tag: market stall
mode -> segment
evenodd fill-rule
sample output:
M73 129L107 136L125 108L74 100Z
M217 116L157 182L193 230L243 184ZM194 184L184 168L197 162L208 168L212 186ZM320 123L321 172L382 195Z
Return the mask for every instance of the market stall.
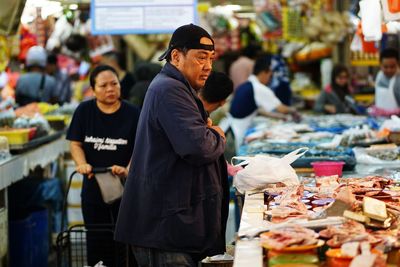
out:
M359 262L371 262L369 266L395 266L398 262L398 234L399 210L398 206L400 195L398 190L399 168L397 162L399 151L396 144L383 144L394 140L389 138L389 132L397 132L397 118L375 120L365 117L345 115L343 116L306 116L301 124L293 125L289 122L279 122L259 118L255 119L240 150L241 156L235 158L244 168L235 175L234 184L241 193L245 192L245 199L238 236L234 266L287 266L283 264L306 264L305 266L347 266L361 266ZM345 167L349 164L341 153L351 157L352 165ZM293 176L293 170L287 162L295 168L297 175ZM305 150L298 157L299 148Z
M50 163L56 160L63 155L67 148L66 143L64 137L61 135L56 138L56 139L38 147L28 151L24 153L13 156L9 159L0 163L0 191L6 188L11 184L16 182L28 175L29 171L33 170L36 166L45 167Z

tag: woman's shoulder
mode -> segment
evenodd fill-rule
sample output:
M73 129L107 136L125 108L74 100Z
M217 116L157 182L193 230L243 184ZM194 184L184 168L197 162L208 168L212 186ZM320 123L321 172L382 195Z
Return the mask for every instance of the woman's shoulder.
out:
M140 108L135 105L132 104L125 100L122 100L121 103L121 108L128 113L129 111L129 114L135 114L139 115L140 113Z
M85 100L80 103L79 104L77 108L76 107L76 111L81 112L86 112L90 110L95 108L95 99L88 99L90 100Z

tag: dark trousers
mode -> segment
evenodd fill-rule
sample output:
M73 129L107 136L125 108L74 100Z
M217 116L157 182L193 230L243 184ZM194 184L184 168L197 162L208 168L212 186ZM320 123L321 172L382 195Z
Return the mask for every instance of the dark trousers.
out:
M113 238L115 221L118 215L119 205L119 201L116 202L110 205L103 203L93 203L82 201L82 210L86 229L89 230L86 232L87 262L88 266L93 266L100 261L103 261L103 266L112 267L127 266L127 261L128 249L126 245L116 242Z
M185 253L164 251L162 250L150 248L146 248L134 246L130 246L133 252L139 267L197 267L198 265L197 263L198 259L189 254Z

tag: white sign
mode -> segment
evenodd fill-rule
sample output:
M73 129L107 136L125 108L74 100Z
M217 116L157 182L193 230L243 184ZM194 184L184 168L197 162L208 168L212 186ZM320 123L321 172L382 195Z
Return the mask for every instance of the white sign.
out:
M172 33L178 27L185 24L196 23L197 19L197 0L145 0L92 0L91 3L92 34L132 34L155 33Z

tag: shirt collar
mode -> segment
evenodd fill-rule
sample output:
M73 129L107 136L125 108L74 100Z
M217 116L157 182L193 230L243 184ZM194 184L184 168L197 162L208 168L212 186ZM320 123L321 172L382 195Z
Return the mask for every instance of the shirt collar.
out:
M257 83L261 84L257 77L258 76L256 76L253 74L251 74L248 79L249 81L253 83Z

